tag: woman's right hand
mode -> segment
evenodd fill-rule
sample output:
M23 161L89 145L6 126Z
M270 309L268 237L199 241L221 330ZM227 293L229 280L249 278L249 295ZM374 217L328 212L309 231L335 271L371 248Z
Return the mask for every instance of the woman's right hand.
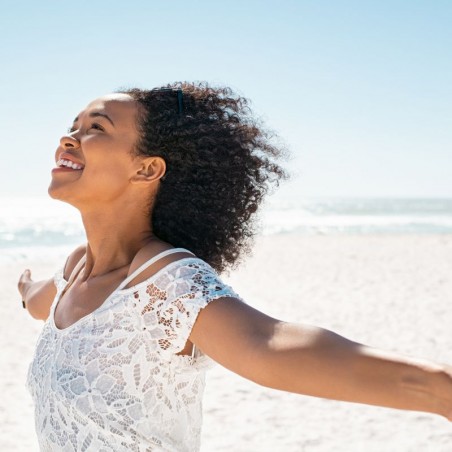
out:
M38 281L34 281L31 276L31 271L27 268L19 278L18 285L18 289L25 303L25 307L29 311L30 315L36 319L46 320L49 315L51 305L55 298L57 291L53 278L46 280ZM65 266L64 277L68 278L76 264L86 252L86 245L82 245L77 248L68 258Z
M26 295L30 287L33 283L33 281L31 278L31 271L27 268L22 274L19 279L18 284L18 289L22 298L22 300L26 300Z
M36 319L46 320L49 314L51 305L56 293L56 288L53 279L38 281L34 281L31 277L31 271L27 268L19 278L18 285L18 289L27 309L32 317Z

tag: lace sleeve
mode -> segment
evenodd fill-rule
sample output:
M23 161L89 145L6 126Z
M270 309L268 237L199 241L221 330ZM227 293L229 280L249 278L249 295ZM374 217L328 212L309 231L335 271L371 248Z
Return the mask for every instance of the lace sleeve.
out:
M141 303L145 302L142 311L143 319L147 329L154 338L158 340L159 348L162 352L167 352L175 354L183 350L200 311L212 301L219 298L226 297L240 298L230 287L224 283L210 266L201 260L192 261L176 268L158 278L146 287L145 301L141 296Z
M62 290L66 284L66 282L64 279L64 271L65 267L61 267L54 275L53 280L56 287L58 291Z

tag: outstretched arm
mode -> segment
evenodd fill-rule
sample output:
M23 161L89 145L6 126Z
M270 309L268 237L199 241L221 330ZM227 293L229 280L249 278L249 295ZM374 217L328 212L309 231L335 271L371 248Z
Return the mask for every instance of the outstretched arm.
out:
M18 284L18 288L27 309L31 316L36 319L46 320L49 314L51 304L56 294L56 288L52 279L39 281L33 281L31 278L31 272L27 269L21 274Z
M31 316L36 319L45 320L48 318L51 306L56 294L56 288L53 279L38 281L33 281L31 277L31 272L27 269L21 274L18 284L18 288L26 307ZM64 275L66 281L77 263L86 251L86 246L84 245L77 248L68 258L65 266Z
M424 360L410 358L358 344L328 330L308 325L287 323L271 318L236 299L227 298L214 301L201 311L189 339L213 359L233 371L259 384L273 388L317 397L440 414L452 421L452 367L440 365Z

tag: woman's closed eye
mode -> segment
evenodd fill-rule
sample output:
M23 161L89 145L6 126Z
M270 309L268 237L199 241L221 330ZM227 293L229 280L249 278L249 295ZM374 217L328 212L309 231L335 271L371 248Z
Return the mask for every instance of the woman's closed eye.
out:
M88 129L88 130L91 129L103 131L105 130L100 124L96 123L92 123ZM67 131L69 134L74 132L78 129L73 126L71 127L69 127Z
M93 129L103 131L105 130L102 126L97 123L93 123L93 125L92 123L90 129Z

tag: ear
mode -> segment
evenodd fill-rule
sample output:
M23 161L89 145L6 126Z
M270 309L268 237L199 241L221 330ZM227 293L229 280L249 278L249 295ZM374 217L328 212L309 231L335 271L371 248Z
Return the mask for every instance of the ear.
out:
M163 158L159 157L147 157L149 158L142 159L139 163L139 167L134 174L131 179L131 183L150 183L158 181L159 179L163 177L166 171L166 164Z

